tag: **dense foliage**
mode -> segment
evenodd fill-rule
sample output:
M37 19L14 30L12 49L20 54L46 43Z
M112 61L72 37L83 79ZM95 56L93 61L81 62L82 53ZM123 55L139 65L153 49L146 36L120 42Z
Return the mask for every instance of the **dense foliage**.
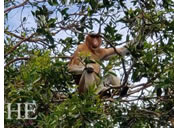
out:
M174 0L47 0L22 0L5 0L4 4L5 8L4 13L5 17L4 32L4 67L5 71L4 82L5 123L4 127L102 127L174 127L174 16ZM127 95L120 97L118 89L111 89L111 95L102 97L96 95L93 87L90 88L89 92L82 96L77 93L77 87L74 83L72 76L67 69L67 65L70 57L78 44L84 40L84 36L91 31L100 32L103 37L103 47L111 47L122 46L129 42L129 49L132 54L127 57L113 56L110 60L100 65L103 71L102 75L104 76L110 68L113 68L122 79L122 83L121 87L129 86L130 88ZM17 103L25 103L27 102L33 102L37 104L37 108L35 114L29 115L37 115L37 119L22 119L16 120L16 113L12 113L12 119L7 119L7 103L12 103L14 109ZM20 112L24 115L24 107Z

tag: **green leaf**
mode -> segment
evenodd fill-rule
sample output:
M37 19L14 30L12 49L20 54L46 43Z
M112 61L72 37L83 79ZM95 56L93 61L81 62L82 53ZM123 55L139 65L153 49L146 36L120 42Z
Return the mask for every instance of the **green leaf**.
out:
M26 17L23 17L23 20L21 21L25 22L27 20Z
M48 0L48 3L52 6L57 6L58 4L57 0Z
M96 0L90 0L89 4L91 5L92 10L95 10L97 6L97 4L98 4Z

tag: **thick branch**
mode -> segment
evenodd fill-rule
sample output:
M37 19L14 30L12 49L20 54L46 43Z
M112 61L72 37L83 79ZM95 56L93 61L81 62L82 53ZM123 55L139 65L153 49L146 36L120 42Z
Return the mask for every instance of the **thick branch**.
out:
M160 115L161 114L153 111L152 111L144 109L142 109L138 111L143 112L149 114L154 115L158 117L162 116Z
M126 72L124 80L122 85L126 85L127 82L132 69L133 69L134 63L133 63L127 72L125 71Z
M151 86L152 86L152 83L148 83L144 84L144 86L138 89L132 91L128 94L126 95L128 96L138 92Z

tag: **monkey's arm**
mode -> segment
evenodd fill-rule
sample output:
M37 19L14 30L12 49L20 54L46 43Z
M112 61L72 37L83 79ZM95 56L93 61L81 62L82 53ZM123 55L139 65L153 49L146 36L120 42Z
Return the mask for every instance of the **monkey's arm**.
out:
M82 74L83 71L85 67L84 66L80 61L79 54L81 52L81 48L79 45L78 47L74 53L70 62L68 65L68 68L69 72L76 74Z
M77 74L82 74L83 71L85 67L80 65L72 65L68 66L68 68L69 72L73 73L79 75Z
M120 48L114 48L116 49L112 48L104 49L104 53L102 54L104 54L103 59L107 60L108 59L112 56L117 54L123 56L128 55L129 54L129 50L125 47L127 46L125 46Z

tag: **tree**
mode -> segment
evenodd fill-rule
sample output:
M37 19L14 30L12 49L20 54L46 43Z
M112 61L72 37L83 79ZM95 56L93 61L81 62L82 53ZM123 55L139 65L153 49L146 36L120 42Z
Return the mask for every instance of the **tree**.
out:
M5 104L5 127L174 127L174 64L173 66L174 58L174 2L171 0L161 0L157 1L153 0L111 0L47 0L49 1L42 0L38 1L26 0L22 1L14 0L13 1L5 0L4 50L5 68L4 94L5 98L4 102L13 104L18 103L33 102L37 103L37 108L35 113L37 120L15 119L7 119L7 107ZM120 90L110 87L108 91L112 92L109 97L104 96L100 97L96 95L93 87L83 96L78 95L72 76L67 69L68 60L79 43L84 40L84 35L91 31L99 31L103 37L103 46L108 47L114 47L128 43L131 55L125 58L119 56L115 56L105 63L101 64L103 71L102 76L107 75L108 71L112 66L122 79L122 83L121 87L130 86L128 93L121 97L119 95ZM12 16L17 12L16 18ZM14 112L11 116L15 118Z

